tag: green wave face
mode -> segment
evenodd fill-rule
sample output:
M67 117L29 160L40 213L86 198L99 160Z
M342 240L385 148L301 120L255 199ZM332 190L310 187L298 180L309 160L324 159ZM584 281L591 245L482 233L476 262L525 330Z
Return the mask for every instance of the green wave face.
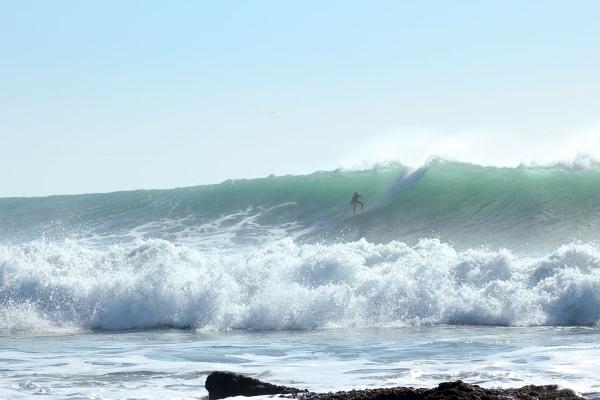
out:
M410 243L420 239L436 237L462 248L478 246L505 247L517 250L541 251L574 241L595 241L600 233L600 170L596 168L543 167L495 168L436 160L414 172L395 163L366 171L343 171L319 172L303 176L285 176L251 180L231 180L220 184L168 190L137 191L87 195L0 199L0 241L16 242L44 237L50 239L81 238L102 242L125 242L140 238L157 238L209 246L251 245L288 236L302 242L329 242L352 241L363 237L373 242L405 241ZM349 200L355 190L365 197L366 209L353 215Z
M377 217L361 216L360 230L367 235L375 235L379 241L391 238L396 234L399 239L412 241L422 237L438 237L462 247L472 247L481 245L519 249L545 250L570 241L595 241L600 231L600 171L591 169L553 168L505 168L485 167L437 161L432 164L417 184L408 190L395 193L389 205L383 209L376 211Z

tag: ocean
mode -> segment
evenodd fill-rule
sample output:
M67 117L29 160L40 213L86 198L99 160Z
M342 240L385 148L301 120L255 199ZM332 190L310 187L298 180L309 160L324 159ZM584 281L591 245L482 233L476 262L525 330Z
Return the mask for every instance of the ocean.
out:
M142 190L101 194L0 199L0 381L0 398L97 399L189 399L205 397L204 379L211 370L231 370L275 383L321 391L386 386L432 387L443 381L460 379L488 387L514 387L534 383L569 387L591 399L600 397L600 166L558 164L497 168L435 159L416 170L393 162L362 170L323 171L301 176L279 176L168 190ZM353 214L349 200L355 190L365 197L365 209Z

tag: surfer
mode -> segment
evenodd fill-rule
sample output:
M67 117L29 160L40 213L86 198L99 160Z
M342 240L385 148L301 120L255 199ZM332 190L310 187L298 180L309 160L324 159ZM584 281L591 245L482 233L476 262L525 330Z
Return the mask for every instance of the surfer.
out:
M352 204L353 208L353 213L355 213L357 204L358 204L361 206L361 210L365 209L364 208L364 203L361 201L359 200L363 198L361 195L356 192L355 191L350 202Z

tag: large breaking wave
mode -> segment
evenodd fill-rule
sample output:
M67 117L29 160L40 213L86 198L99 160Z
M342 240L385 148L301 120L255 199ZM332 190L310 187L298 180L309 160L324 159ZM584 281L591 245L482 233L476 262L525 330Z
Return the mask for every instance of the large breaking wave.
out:
M57 240L78 238L93 243L132 243L136 240L157 238L207 249L266 244L273 240L291 237L302 243L326 243L355 241L361 238L377 243L400 240L413 245L421 238L437 238L463 249L482 245L526 251L549 251L571 241L595 242L600 234L600 169L596 167L580 168L569 166L505 168L487 167L436 160L414 172L398 164L390 164L369 170L319 172L304 176L285 176L251 180L226 181L220 184L168 190L137 191L87 195L0 199L0 243L18 243L37 239ZM365 212L353 216L348 202L353 191L359 191L367 199Z
M437 324L542 325L598 325L600 318L600 169L593 165L584 168L571 166L496 168L436 160L414 171L392 163L368 170L319 172L309 175L233 181L191 188L36 198L0 198L0 332L22 332L79 329L127 329L164 327L195 327L205 329L307 329L329 327ZM353 190L362 193L366 200L366 211L353 215L348 201Z
M600 250L592 245L566 245L542 257L518 257L509 251L458 250L437 240L422 240L415 247L394 241L387 244L372 244L365 240L328 245L298 244L286 239L260 247L230 254L201 251L162 240L143 241L133 246L116 245L102 251L89 249L72 242L58 244L38 242L0 247L0 330L6 333L74 329L118 329L168 327L192 327L208 329L308 329L330 327L368 327L431 324L470 324L526 326L539 325L596 325L600 320Z

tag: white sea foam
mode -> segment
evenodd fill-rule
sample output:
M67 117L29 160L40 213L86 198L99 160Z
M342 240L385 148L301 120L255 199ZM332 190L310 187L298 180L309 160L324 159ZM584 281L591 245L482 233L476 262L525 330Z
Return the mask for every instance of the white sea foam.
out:
M217 329L308 329L330 327L463 324L532 326L539 325L596 325L600 320L600 250L593 245L579 244L566 245L543 257L519 257L506 250L494 251L479 249L460 251L437 240L421 240L414 248L400 242L373 244L366 241L328 245L299 245L290 240L277 241L262 247L229 254L201 251L162 240L139 241L135 246L113 246L105 250L94 250L73 242L54 243L34 242L22 245L0 246L0 331L22 332L74 327L110 330L166 326Z

